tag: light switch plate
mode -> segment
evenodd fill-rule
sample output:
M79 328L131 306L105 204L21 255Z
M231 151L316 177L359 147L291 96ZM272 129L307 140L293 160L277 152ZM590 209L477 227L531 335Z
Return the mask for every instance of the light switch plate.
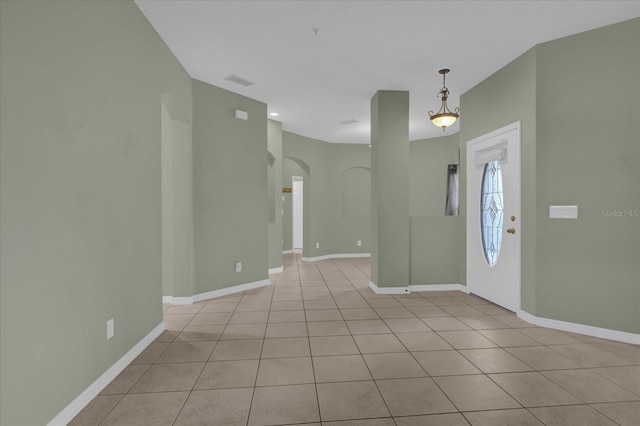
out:
M235 112L234 114L235 118L242 120L248 120L248 113L245 111L239 110L235 110Z
M549 217L557 219L578 219L578 205L550 205L549 208Z
M112 318L107 321L106 326L107 339L111 339L114 335L115 334L114 327L114 319Z

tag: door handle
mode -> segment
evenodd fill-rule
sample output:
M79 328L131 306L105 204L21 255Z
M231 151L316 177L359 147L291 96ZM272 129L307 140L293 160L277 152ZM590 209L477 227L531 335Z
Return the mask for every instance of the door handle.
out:
M506 232L511 234L515 234L516 232L515 228L508 228Z

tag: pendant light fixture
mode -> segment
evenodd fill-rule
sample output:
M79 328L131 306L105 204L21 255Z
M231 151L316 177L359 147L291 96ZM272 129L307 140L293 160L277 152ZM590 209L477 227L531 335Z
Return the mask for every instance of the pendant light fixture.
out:
M433 124L442 128L444 133L446 127L453 125L459 117L459 107L456 107L453 112L447 107L447 101L449 94L449 90L446 86L446 74L451 71L448 69L442 69L438 71L443 77L443 86L437 94L442 100L442 104L439 111L435 115L431 109L428 113Z

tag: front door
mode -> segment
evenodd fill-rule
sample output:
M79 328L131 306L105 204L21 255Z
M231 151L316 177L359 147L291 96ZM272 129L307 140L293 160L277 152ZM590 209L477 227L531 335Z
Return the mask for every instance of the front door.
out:
M520 123L518 122L467 142L467 284L470 292L514 312L520 312L521 261L520 169Z

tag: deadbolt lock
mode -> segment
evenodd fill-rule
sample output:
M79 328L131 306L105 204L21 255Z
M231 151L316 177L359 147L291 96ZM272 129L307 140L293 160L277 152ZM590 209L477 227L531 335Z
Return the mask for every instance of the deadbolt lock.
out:
M511 217L511 221L513 222L517 219L516 218L513 214Z

